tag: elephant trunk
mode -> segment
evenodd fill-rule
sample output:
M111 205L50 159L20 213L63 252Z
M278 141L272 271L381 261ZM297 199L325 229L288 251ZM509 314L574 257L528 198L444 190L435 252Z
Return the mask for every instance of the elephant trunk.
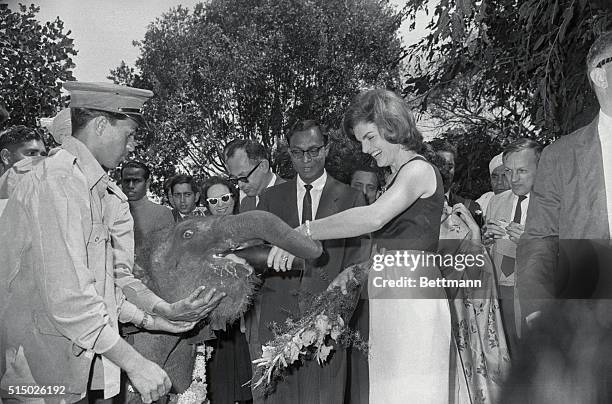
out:
M285 250L298 257L309 259L313 259L319 257L322 252L321 244L300 233L295 231L278 217L270 213L262 211L251 211L236 215L226 216L220 219L213 230L219 234L224 235L226 239L231 239L240 242L256 239L262 239Z

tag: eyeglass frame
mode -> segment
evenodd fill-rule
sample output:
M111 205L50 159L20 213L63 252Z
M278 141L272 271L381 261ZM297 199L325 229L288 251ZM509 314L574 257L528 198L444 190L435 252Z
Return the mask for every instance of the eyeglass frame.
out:
M219 201L220 200L223 202L229 202L232 198L233 200L233 194L231 192L215 197L206 198L206 202L212 205L216 205ZM227 197L226 201L222 198ZM214 203L213 201L214 199Z
M320 156L321 150L327 147L327 143L323 145L318 147L314 147L307 150L297 149L291 149L293 148L288 149L290 156L296 159L303 159L305 154L309 154L307 155L312 159L316 158ZM299 153L299 157L294 154L295 152ZM311 153L315 152L316 154L314 155Z
M249 178L261 164L264 160L260 160L251 171L247 174L243 176L239 177L233 177L229 176L227 180L235 186L237 186L239 182L248 183L249 183Z

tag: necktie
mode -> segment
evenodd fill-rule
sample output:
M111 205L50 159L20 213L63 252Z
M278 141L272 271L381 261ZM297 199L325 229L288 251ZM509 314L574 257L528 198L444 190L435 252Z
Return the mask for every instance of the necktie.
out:
M511 275L514 271L515 262L515 258L507 256L503 256L501 265L501 269L503 273L507 276ZM520 224L522 213L522 203L526 198L525 194L518 196L518 200L515 211L513 222Z
M305 184L304 187L306 191L303 199L302 214L302 219L301 223L305 223L306 220L312 220L312 198L310 192L312 188L312 184Z

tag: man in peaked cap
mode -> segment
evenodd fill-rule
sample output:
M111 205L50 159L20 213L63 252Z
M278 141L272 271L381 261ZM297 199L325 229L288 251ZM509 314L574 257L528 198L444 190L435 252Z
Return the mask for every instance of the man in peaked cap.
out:
M205 317L223 295L199 287L186 299L169 305L132 276L133 256L133 225L126 196L108 177L105 170L115 168L133 147L133 136L142 118L140 114L144 102L153 95L150 91L108 84L70 82L63 85L71 94L71 118L72 136L63 136L61 148L55 149L37 165L21 166L18 162L13 168L24 171L21 180L13 184L4 214L0 218L0 228L12 229L0 235L0 310L0 397L8 403L33 400L15 386L57 386L61 396L46 396L44 402L84 402L102 392L105 401L117 394L120 388L120 369L124 370L145 403L160 399L169 392L172 383L160 367L144 358L118 336L118 321L134 323L142 328L170 332L183 332L193 327L193 322Z

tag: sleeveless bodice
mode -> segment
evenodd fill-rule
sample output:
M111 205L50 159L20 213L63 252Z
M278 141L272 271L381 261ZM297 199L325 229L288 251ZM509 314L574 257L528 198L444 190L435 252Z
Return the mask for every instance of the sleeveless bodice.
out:
M419 198L410 206L390 221L378 231L374 233L374 240L377 246L389 250L420 250L432 252L437 251L440 231L440 222L444 201L444 192L441 176L437 168L432 165L435 171L436 187L434 194L427 198ZM403 169L406 164L416 159L427 161L423 156L418 156L403 165L398 171ZM397 178L397 175L387 187L390 188Z

